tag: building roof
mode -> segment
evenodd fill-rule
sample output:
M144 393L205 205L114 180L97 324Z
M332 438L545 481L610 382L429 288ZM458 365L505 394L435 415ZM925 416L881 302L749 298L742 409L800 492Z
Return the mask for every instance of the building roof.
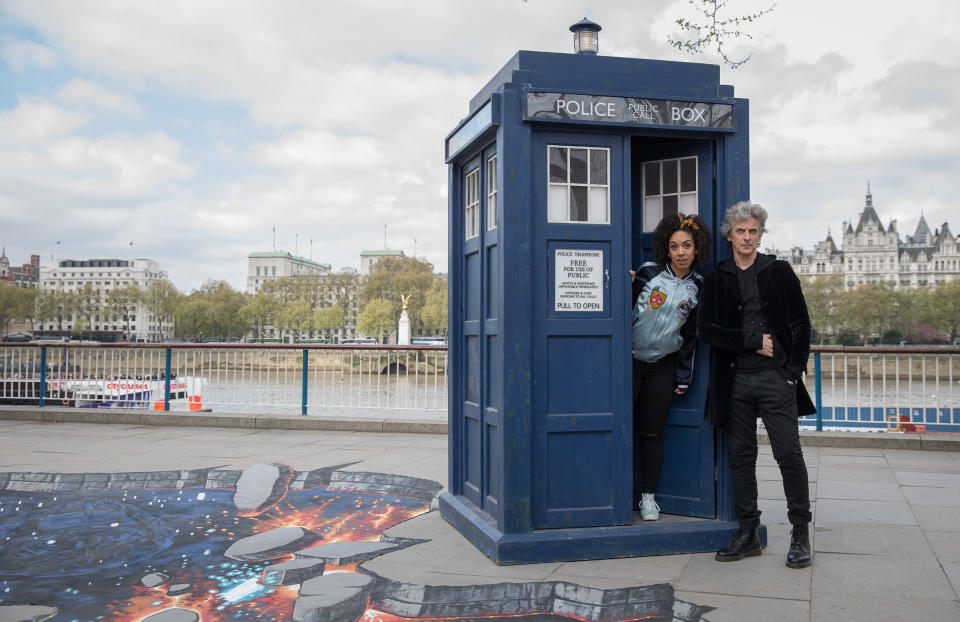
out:
M252 252L248 254L248 258L287 258L310 264L325 269L331 269L331 265L317 262L313 260L294 255L286 251L264 251L262 252Z
M382 249L380 250L367 250L361 251L360 256L405 256L403 250Z
M874 208L868 204L860 215L860 218L855 232L860 233L865 225L871 222L875 224L880 231L885 231L885 230Z
M923 215L921 214L917 227L912 237L915 244L932 244L933 241L931 232L927 224Z
M937 232L935 236L935 244L938 245L942 244L944 240L953 239L953 236L950 230L947 222L944 222L940 231Z

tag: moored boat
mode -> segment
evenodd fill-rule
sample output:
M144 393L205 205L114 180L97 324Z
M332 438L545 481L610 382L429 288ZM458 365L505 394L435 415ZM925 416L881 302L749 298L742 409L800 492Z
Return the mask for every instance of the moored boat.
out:
M118 377L114 378L64 378L48 380L44 393L45 405L58 405L82 408L123 408L164 410L168 382L163 377L137 378ZM169 411L204 411L203 396L207 382L206 378L189 376L172 376L169 383ZM0 380L0 404L38 404L41 382L35 377Z

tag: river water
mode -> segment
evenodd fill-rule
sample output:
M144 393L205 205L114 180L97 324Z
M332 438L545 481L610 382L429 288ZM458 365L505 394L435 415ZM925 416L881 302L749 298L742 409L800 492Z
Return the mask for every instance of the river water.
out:
M434 421L447 421L447 390L445 376L406 375L402 374L325 375L310 377L307 389L307 414L321 416L338 411L349 410L352 417L381 418L386 411L402 411L401 417ZM260 414L301 414L303 388L302 377L269 379L229 377L209 378L204 390L203 407L223 412Z
M402 374L366 374L342 376L331 374L310 377L308 385L308 414L319 415L336 410L349 409L361 417L366 410L371 418L379 418L384 410L402 410L409 418L445 422L447 415L447 379L443 376L406 375ZM848 407L923 408L960 409L960 383L944 381L934 382L896 382L889 380L833 382L828 379L822 384L822 405L827 408ZM301 414L302 378L292 374L288 377L270 378L210 377L204 391L204 405L217 411L258 414ZM815 400L815 387L811 379L807 385L811 398Z

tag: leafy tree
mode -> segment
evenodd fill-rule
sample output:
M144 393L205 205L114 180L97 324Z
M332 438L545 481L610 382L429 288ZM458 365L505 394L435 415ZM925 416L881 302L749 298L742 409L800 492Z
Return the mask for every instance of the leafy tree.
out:
M225 281L219 281L207 280L199 290L202 296L209 300L208 336L228 339L241 336L246 330L246 325L240 313L240 309L245 306L247 300L243 293L237 291Z
M425 303L426 295L432 284L434 278L430 264L408 257L388 257L380 260L372 268L365 280L360 293L360 302L366 306L373 300L380 299L388 302L398 318L401 308L401 296L409 296L407 311L412 326L422 326L421 312Z
M56 321L58 331L63 331L64 320L71 317L75 314L77 303L77 296L70 292L41 290L38 295L35 308L35 318L37 322Z
M888 284L863 284L848 292L843 301L842 307L843 325L861 334L865 344L874 338L878 339L888 330L896 327L896 321L899 308L899 300L892 286Z
M261 287L257 295L263 295L268 296L274 299L282 305L293 301L299 299L299 294L296 281L291 277L283 277L266 281Z
M390 334L396 327L398 318L397 305L383 299L374 299L367 303L360 314L358 322L358 328L362 333L376 337L377 341L382 341L383 337Z
M842 276L837 274L819 276L809 281L801 280L814 334L814 338L822 344L826 334L836 333L842 326L839 311L845 292Z
M125 322L125 335L128 340L131 334L131 320L144 297L144 293L138 285L132 284L126 286L114 288L107 293L105 307L106 316L113 322L120 321ZM142 324L146 318L141 318Z
M339 326L330 326L331 329L343 328L347 325L357 326L358 316L357 310L360 287L360 275L354 272L342 271L338 273L327 275L324 279L325 297L331 302L342 309L344 316L344 324Z
M328 307L315 310L313 313L313 325L318 332L335 329L343 329L345 326L345 314L343 309L339 304L335 304Z
M295 299L307 302L311 311L321 307L328 297L327 289L324 276L307 274L303 274L292 277L291 289L294 293Z
M19 296L19 302L17 312L18 318L29 322L31 333L35 331L35 324L34 320L35 314L36 302L39 296L40 290L33 288L17 288L23 290Z
M80 316L73 322L73 326L71 330L72 335L77 336L81 336L83 333L91 330L91 325L89 319L85 316Z
M208 326L207 319L211 311L209 301L195 291L184 297L177 306L175 314L175 335L182 338L198 339L203 332L204 328Z
M922 322L927 323L935 329L948 334L951 344L960 337L960 280L954 280L940 284L920 298L917 311L917 319Z
M309 301L303 300L294 300L285 304L281 309L276 321L276 325L280 330L282 336L284 331L292 333L296 336L302 333L308 332L312 334L312 327L313 313L311 310Z
M143 298L144 305L155 317L162 335L163 333L163 325L173 321L181 295L173 284L165 279L152 282L148 287Z
M176 310L176 334L181 337L196 338L213 338L228 339L241 336L247 329L246 317L239 311L248 303L245 294L236 291L226 281L208 280L201 287L182 299Z
M86 282L76 293L76 303L75 312L77 316L77 320L84 319L84 328L78 331L76 327L77 321L74 322L74 333L93 330L94 320L102 314L104 307L100 294L94 287L92 283Z
M252 299L241 309L241 313L248 325L252 327L255 335L259 338L263 338L264 334L264 327L270 325L274 325L274 321L280 310L280 305L272 296L259 294Z
M3 283L0 286L0 334L6 333L10 322L21 317L20 315L22 307L22 294L23 288L17 286L13 284Z
M448 282L447 275L441 275L435 279L431 287L426 296L424 307L422 313L422 320L425 328L435 330L441 334L446 335L448 327Z
M344 272L327 275L324 279L324 284L327 298L335 304L340 306L346 312L357 299L360 286L360 276L353 272Z

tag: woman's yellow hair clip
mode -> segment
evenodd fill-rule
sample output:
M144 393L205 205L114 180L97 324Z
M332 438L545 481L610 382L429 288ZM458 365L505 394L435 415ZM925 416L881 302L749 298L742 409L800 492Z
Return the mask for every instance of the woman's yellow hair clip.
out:
M677 215L680 221L680 227L682 228L686 227L691 228L695 230L699 230L699 226L695 221L696 215L685 216L684 214L678 213Z

